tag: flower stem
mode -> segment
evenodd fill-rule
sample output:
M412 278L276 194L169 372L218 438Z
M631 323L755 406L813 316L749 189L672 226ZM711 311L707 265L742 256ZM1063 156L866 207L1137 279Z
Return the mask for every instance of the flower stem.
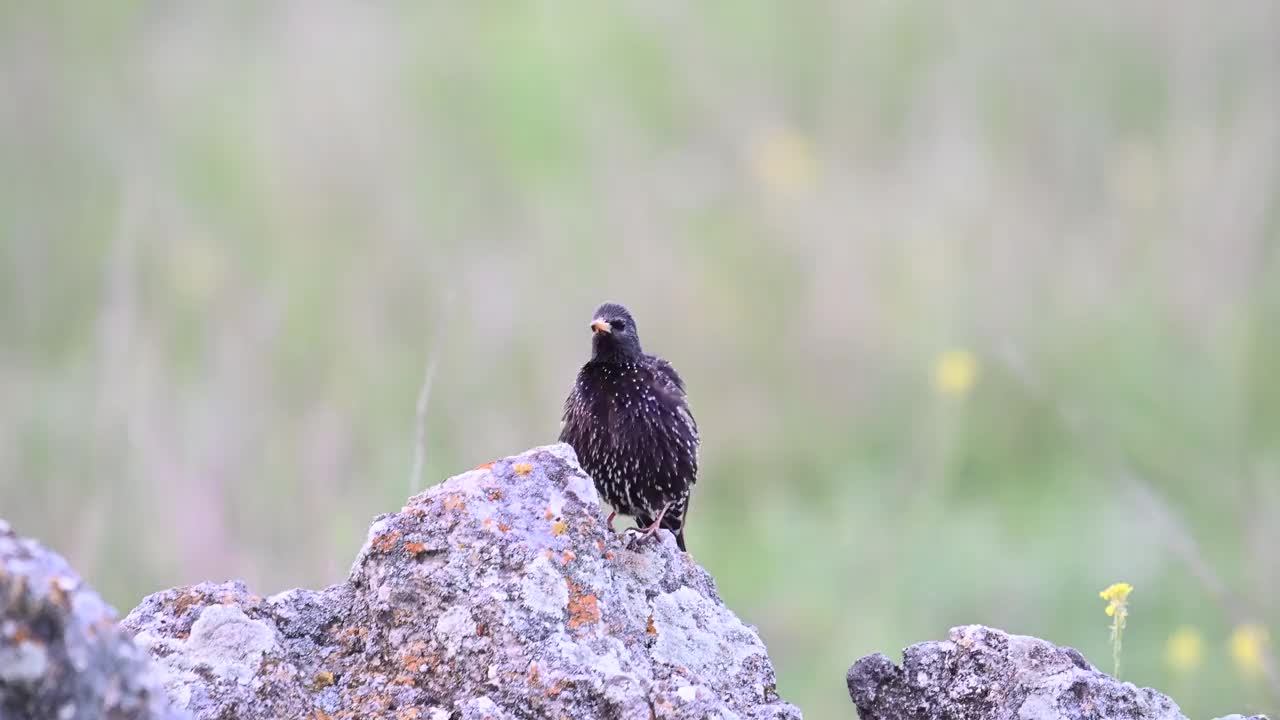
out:
M1124 619L1124 614L1123 610L1117 612L1113 620L1112 631L1113 659L1114 671L1113 675L1116 679L1120 679L1121 663L1122 636Z

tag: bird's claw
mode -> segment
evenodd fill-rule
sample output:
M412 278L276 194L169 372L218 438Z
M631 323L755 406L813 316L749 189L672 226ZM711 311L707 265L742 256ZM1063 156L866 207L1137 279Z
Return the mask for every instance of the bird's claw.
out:
M651 538L655 537L659 528L656 523L648 528L636 527L629 527L623 532L627 536L625 541L627 549L633 549Z
M623 532L626 536L625 543L626 548L630 550L634 550L646 539L650 537L650 533L640 528L628 528Z

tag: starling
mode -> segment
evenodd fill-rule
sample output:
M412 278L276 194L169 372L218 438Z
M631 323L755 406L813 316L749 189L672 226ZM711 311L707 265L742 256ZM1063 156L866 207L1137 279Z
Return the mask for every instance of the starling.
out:
M591 476L600 495L615 509L608 519L610 530L616 513L634 516L643 539L651 536L660 528L672 531L682 552L686 549L683 531L692 486L696 478L699 443L698 428L688 406L683 380L665 359L642 352L635 322L625 307L606 302L595 311L590 327L592 332L592 357L581 369L564 406L560 440L573 447L584 470Z

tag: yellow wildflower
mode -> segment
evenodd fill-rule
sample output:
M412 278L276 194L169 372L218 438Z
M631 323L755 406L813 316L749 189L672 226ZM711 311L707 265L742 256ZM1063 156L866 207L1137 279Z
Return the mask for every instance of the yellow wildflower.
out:
M1122 619L1127 612L1126 607L1127 599L1133 588L1129 583L1115 583L1100 592L1100 597L1110 603L1105 610L1107 616L1116 616L1118 612Z
M797 194L812 188L816 178L816 162L810 142L803 136L788 128L778 128L767 132L756 140L752 149L752 168L758 182L770 189L781 194Z
M1100 597L1109 603L1105 610L1106 614L1114 619L1110 628L1113 650L1114 676L1120 678L1120 658L1122 646L1122 635L1127 619L1127 600L1134 587L1127 583L1115 583L1100 592Z
M1195 627L1184 626L1177 629L1168 639L1166 645L1166 661L1173 670L1180 673L1186 673L1198 668L1203 659L1203 639L1200 633Z
M956 349L943 352L938 357L935 363L933 375L934 386L940 393L950 396L962 396L968 393L976 380L978 369L977 360L973 353L962 349Z
M1257 676L1263 673L1265 662L1265 650L1268 640L1268 634L1265 628L1257 624L1248 623L1237 626L1233 631L1230 637L1230 652L1235 663L1241 672L1250 676Z

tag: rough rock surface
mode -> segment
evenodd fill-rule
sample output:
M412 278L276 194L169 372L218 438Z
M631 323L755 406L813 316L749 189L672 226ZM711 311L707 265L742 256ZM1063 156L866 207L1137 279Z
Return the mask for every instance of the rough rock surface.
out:
M148 597L124 621L167 672L170 697L199 718L396 718L402 720L469 720L519 718L588 718L630 720L717 718L800 719L800 711L776 696L774 672L760 637L722 604L711 577L664 532L632 550L607 530L598 496L567 445L557 443L459 475L412 498L401 511L376 518L345 582L320 591L293 590L263 599L236 582L172 589Z
M0 720L132 720L186 717L170 708L157 670L143 652L117 627L115 612L84 584L62 557L32 540L19 538L4 521L0 521Z
M880 653L861 658L848 671L846 685L862 720L1187 720L1170 698L1153 690L1117 680L1090 665L1079 652L1032 637L1007 634L998 630L975 625L952 628L949 641L920 643L907 648L900 667ZM1249 720L1266 720L1260 715Z

